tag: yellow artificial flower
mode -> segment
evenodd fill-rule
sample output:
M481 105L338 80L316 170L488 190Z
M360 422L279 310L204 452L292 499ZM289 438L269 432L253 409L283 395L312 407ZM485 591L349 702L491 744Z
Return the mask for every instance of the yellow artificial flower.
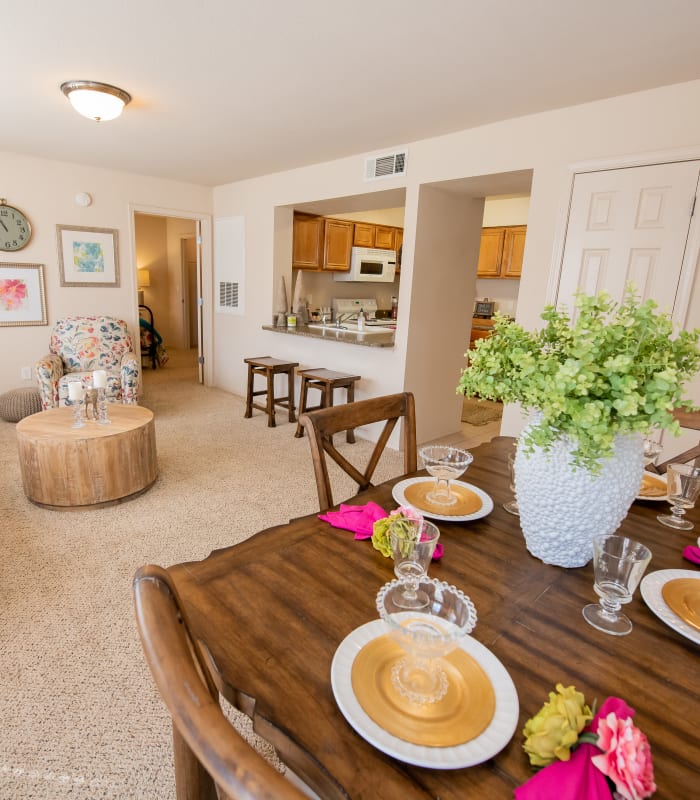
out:
M556 760L568 761L570 757L570 749L577 742L579 734L593 716L590 708L585 703L584 695L571 686L565 688L562 684L556 684L556 692L549 692L549 700L535 716L527 721L523 733L525 740L523 747L528 754L531 765L543 768Z

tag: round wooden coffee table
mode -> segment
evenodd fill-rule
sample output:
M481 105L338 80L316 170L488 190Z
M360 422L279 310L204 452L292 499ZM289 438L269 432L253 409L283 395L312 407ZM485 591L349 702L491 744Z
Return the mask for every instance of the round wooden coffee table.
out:
M157 476L157 465L154 416L152 411L137 405L110 404L107 409L111 424L103 425L89 419L83 428L72 428L73 412L67 407L44 411L24 418L16 426L21 471L25 495L34 503L54 510L76 510L110 505L138 495L150 488Z

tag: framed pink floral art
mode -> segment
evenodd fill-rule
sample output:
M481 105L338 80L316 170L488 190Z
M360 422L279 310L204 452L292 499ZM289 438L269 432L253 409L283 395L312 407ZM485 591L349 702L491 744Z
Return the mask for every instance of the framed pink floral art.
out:
M44 268L42 264L0 263L0 326L16 326L47 325L47 315L44 280Z

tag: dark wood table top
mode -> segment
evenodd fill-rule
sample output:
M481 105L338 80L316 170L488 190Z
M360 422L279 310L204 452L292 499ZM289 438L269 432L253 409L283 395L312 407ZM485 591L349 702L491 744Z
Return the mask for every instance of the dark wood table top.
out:
M514 737L500 753L483 764L460 770L434 770L412 766L385 755L363 740L347 723L334 700L330 679L331 660L340 642L356 628L376 618L375 593L393 577L393 564L370 545L309 515L263 532L238 545L212 553L206 560L170 567L196 633L210 649L229 700L253 717L256 730L276 747L282 759L324 798L490 798L512 798L514 788L532 775L520 735L526 720L537 712L557 683L576 686L591 704L617 694L638 711L635 720L651 742L659 798L697 797L700 755L698 646L666 625L645 605L639 590L625 610L635 626L630 636L616 637L599 632L584 621L580 609L595 601L592 566L570 570L546 565L528 554L517 519L500 507L509 498L506 458L513 439L500 437L473 450L474 461L463 479L489 492L496 506L488 517L468 523L439 523L445 558L431 566L430 575L461 587L477 605L478 623L472 635L494 653L511 675L519 696L520 716ZM645 543L654 553L647 573L661 569L698 569L681 557L683 546L695 543L700 530L698 510L688 512L697 529L680 533L660 526L655 517L667 504L635 501L619 532ZM391 496L391 481L349 502L376 501L388 511L398 506Z

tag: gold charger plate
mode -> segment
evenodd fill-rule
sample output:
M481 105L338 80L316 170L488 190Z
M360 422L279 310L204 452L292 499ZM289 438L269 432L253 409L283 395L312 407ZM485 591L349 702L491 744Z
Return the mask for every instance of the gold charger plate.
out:
M406 499L410 505L425 511L446 516L461 516L473 514L482 509L483 501L478 495L466 487L459 485L451 484L450 491L457 497L457 502L451 506L445 506L431 502L426 496L434 489L433 479L425 481L417 482L403 489Z
M437 747L450 747L462 744L479 736L491 723L495 710L495 693L490 679L475 659L461 649L456 649L441 661L448 680L447 694L437 703L420 705L407 700L391 685L392 666L406 654L390 635L386 634L371 641L362 648L353 662L351 680L356 698L367 715L384 730L398 738L413 744Z
M666 582L662 588L662 595L663 599L672 611L685 622L700 631L700 579L690 578L680 578Z
M643 476L641 487L638 493L638 497L644 499L665 499L667 496L667 484L659 477L649 473L645 472Z

